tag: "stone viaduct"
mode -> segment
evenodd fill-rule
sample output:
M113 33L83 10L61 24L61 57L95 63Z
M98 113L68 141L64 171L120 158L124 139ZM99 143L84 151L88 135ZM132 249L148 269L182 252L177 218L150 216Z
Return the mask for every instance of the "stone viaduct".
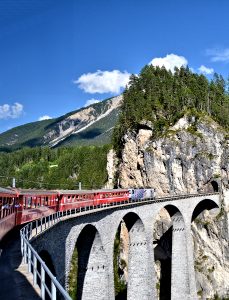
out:
M123 206L108 207L95 212L91 211L87 214L65 219L31 240L31 244L44 259L61 284L68 289L68 279L73 251L76 246L78 250L78 272L77 287L78 299L89 300L115 300L113 263L114 243L116 234L121 222L125 222L129 232L128 276L127 295L127 300L142 300L157 299L156 278L154 267L154 255L155 241L153 241L153 230L157 216L162 208L166 209L170 215L172 222L171 233L172 239L171 272L171 300L184 299L197 299L193 254L193 244L191 230L191 223L194 218L205 209L220 207L220 194L213 194L188 197L160 199L150 203L133 203Z

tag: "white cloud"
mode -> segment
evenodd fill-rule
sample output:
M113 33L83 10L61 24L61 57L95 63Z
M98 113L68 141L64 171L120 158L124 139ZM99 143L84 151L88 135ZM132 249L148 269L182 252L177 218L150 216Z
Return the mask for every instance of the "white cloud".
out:
M93 98L91 99L86 101L85 105L83 106L86 107L92 104L100 102L101 101Z
M23 111L23 105L17 102L16 101L13 105L5 104L1 105L0 108L0 119L6 119L10 118L14 119L20 117L22 115Z
M121 92L121 88L124 88L127 84L129 80L130 74L127 72L121 72L118 70L108 71L104 71L98 70L94 73L89 73L81 75L74 83L78 84L79 88L83 89L85 92L93 94L94 93L108 93L117 94Z
M161 67L164 66L167 70L171 70L173 73L175 67L180 68L183 66L187 66L188 62L186 58L182 56L179 56L175 54L167 54L166 56L161 58L162 57L152 59L152 61L148 64L152 64L153 66L157 66Z
M215 49L208 49L206 52L208 56L211 56L211 61L216 62L229 62L229 48L221 49L217 49L217 48Z
M47 119L51 119L53 118L47 115L45 115L40 117L39 117L38 121L49 120Z
M209 75L214 73L214 69L213 68L209 68L203 65L201 65L198 69L199 72L204 74Z

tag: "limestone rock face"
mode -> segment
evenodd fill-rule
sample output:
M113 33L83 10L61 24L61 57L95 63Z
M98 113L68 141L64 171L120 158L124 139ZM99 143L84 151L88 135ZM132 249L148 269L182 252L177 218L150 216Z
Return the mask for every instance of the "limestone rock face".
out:
M123 277L121 278L126 284L128 281L128 259L129 241L129 235L128 230L125 223L123 222L121 223L120 238L120 246L119 263L119 267L123 272Z
M192 228L194 247L194 255L196 278L197 292L201 299L215 299L216 295L221 299L229 296L229 247L228 240L227 217L225 213L219 213L214 211L204 211L192 224Z
M193 117L186 117L181 119L172 127L168 130L167 135L153 140L153 126L149 124L140 124L138 131L128 132L124 137L124 147L117 172L119 177L121 188L128 188L151 187L156 188L158 197L170 194L180 194L217 191L222 191L222 211L204 211L192 224L192 228L197 291L200 299L223 299L229 297L229 224L228 220L229 202L229 143L228 134L220 126L210 119L205 117L198 121ZM171 226L170 220L165 212L161 212L156 223L154 234L154 240L158 240ZM155 265L156 275L160 278L160 267L157 260ZM158 251L158 255L164 252Z
M107 157L107 168L108 180L105 186L105 188L112 189L114 188L114 184L116 169L118 161L114 150L112 149L108 152Z
M153 129L147 128L141 129L137 132L130 132L124 136L124 148L122 153L122 157L118 172L119 172L120 183L123 188L132 187L155 187L159 196L162 196L171 193L179 194L184 193L191 193L213 191L217 186L219 181L223 182L223 186L224 191L228 187L229 179L229 142L226 138L226 133L214 122L204 118L201 122L195 123L195 119L185 117L181 119L168 131L167 136L157 139L152 140Z

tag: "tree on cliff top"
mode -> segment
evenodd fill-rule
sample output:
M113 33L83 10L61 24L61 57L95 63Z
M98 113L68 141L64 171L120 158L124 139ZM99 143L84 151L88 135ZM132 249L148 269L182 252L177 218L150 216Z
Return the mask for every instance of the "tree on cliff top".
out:
M119 121L114 130L113 136L113 140L116 150L120 149L122 145L122 136L130 129L136 129L143 120L147 120L153 123L155 133L163 132L167 128L172 125L189 110L210 115L216 121L225 128L229 128L229 80L227 84L221 75L215 74L210 82L204 75L194 73L187 67L176 68L174 73L163 68L155 67L151 65L147 65L142 70L138 76L132 75L130 79L129 85L124 92L123 103Z

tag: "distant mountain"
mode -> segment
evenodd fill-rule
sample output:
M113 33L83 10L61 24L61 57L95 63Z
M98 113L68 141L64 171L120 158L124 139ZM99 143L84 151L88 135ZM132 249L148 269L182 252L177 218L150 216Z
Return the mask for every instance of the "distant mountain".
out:
M26 146L30 147L41 146L45 146L56 147L64 145L102 145L110 142L112 132L113 128L117 121L122 101L122 96L117 96L75 111L73 111L65 115L58 118L30 123L13 128L1 134L0 135L0 150L5 151L9 151L21 148Z

